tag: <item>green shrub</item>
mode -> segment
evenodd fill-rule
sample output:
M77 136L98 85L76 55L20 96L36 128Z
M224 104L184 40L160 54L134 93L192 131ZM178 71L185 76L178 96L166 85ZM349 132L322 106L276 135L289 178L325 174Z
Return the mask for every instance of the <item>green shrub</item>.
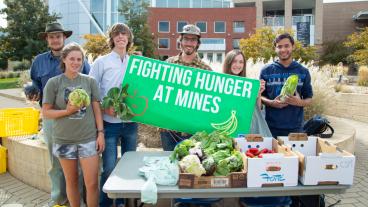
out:
M28 70L30 67L30 63L29 63L25 61L24 61L22 62L21 62L15 65L13 68L14 71L21 71Z
M351 48L344 46L343 42L339 41L332 41L323 44L323 52L320 58L319 65L324 65L328 64L335 65L339 64L340 62L344 64L344 65L348 64L348 57L352 52L353 51Z
M18 79L18 86L21 87L22 87L29 82L31 82L32 81L30 77L30 73L28 69L27 71L23 71L19 73L20 75L20 77Z

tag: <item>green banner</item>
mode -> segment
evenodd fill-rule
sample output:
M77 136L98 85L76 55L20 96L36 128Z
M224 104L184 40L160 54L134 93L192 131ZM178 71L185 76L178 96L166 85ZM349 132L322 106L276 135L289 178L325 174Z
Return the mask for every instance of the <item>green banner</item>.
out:
M240 134L248 134L259 88L259 80L257 80L213 72L165 62L140 56L131 56L129 60L123 83L124 85L129 83L127 103L135 114L133 121L163 128L192 134L199 131L204 131L211 132L216 129L223 131L233 137L237 137Z

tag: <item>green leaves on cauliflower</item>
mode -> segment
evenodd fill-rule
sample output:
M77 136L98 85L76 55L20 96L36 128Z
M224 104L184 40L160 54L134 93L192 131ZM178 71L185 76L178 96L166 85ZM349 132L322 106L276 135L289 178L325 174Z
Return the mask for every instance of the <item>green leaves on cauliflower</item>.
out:
M170 157L171 162L172 161L176 160L180 160L184 157L188 155L189 155L189 149L196 146L196 141L190 139L186 139L175 146L174 150Z
M232 156L229 156L224 159L219 160L217 164L216 170L214 174L216 176L226 176L232 172L238 172L242 170L243 168L243 162L242 157L239 151L234 150L231 155Z
M75 106L79 108L84 107L86 107L90 105L90 98L86 91L83 89L75 89L69 94L68 99L71 105Z

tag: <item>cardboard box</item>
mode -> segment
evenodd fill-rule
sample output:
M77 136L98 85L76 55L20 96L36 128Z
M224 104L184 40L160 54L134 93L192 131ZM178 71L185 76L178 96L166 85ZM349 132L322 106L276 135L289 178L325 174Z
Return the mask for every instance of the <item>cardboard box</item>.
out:
M179 180L178 182L179 188L235 188L246 187L246 171L244 167L242 172L233 172L231 173L227 176L205 176L197 177L193 174L189 173L179 173ZM243 164L245 161L245 157L243 154Z
M308 136L305 134L292 133L287 137L278 137L279 141L285 145L290 147L299 156L299 178L302 184L307 185L339 184L348 185L352 185L355 165L355 156L348 152L340 149L326 140L313 136Z
M249 148L259 148L260 150L266 148L274 150L277 153L269 154L264 154L262 158L247 158L245 164L247 172L247 187L256 187L279 186L296 186L298 183L298 156L294 153L288 148L284 146L279 145L278 141L271 137L264 138L259 135L249 135L244 138L234 138L237 144L237 148L244 154Z

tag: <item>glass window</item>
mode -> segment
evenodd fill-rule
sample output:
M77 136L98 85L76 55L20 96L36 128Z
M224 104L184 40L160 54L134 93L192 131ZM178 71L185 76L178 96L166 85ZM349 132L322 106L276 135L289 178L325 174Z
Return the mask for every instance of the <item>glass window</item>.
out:
M193 2L193 8L201 8L201 0L196 0L194 1Z
M167 0L156 0L156 7L167 7Z
M202 0L202 8L212 8L212 0Z
M213 8L222 8L222 0L213 0Z
M244 21L234 21L233 24L233 32L236 33L244 33L245 31Z
M177 31L178 33L182 31L184 26L188 24L187 23L186 21L178 21L177 24Z
M240 39L233 39L232 43L233 45L233 49L239 49L239 45Z
M169 32L170 28L169 22L167 21L159 21L159 29L158 27L159 32L167 32L165 33Z
M215 31L213 32L218 33L225 33L225 22L223 21L215 21Z
M168 0L168 8L178 8L178 0Z
M190 8L190 1L188 0L179 0L179 8Z
M222 53L216 53L216 62L221 63L222 63Z
M200 29L201 33L207 33L207 22L202 22L204 21L200 22L197 22L196 25Z
M209 62L213 62L213 53L207 53L207 59Z
M203 59L204 55L203 53L199 52L198 54L201 59Z
M158 41L158 48L161 49L169 49L169 39L167 38L159 38Z
M224 1L223 4L223 8L230 8L230 1Z
M221 38L201 38L201 44L225 44L225 39Z

